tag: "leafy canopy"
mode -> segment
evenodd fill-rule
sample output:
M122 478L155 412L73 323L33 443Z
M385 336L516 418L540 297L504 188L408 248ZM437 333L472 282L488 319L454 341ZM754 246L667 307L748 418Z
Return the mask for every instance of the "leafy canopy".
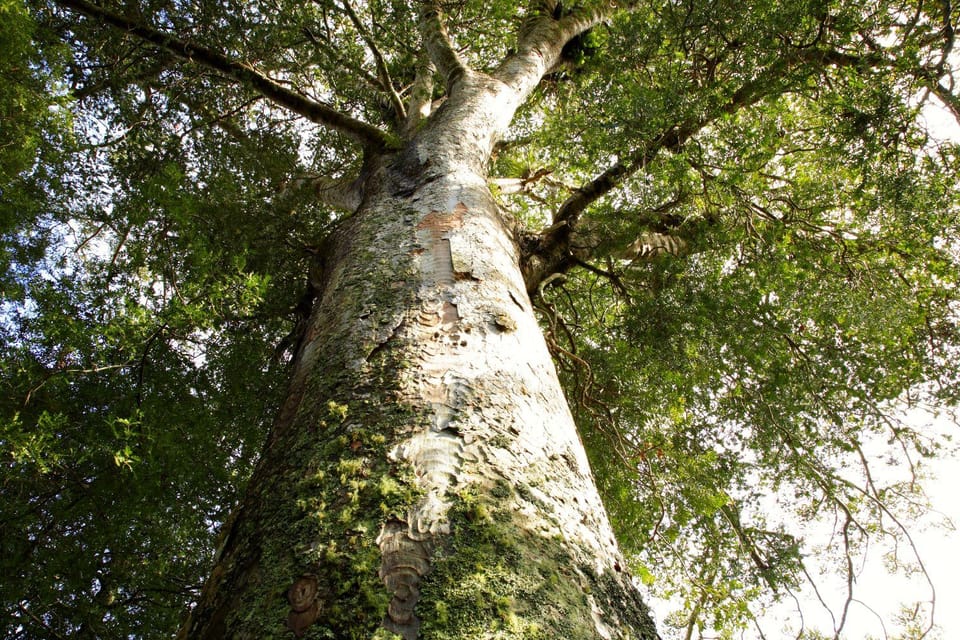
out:
M3 0L0 4L0 196L2 379L0 589L7 637L168 637L199 588L219 527L238 497L282 391L291 342L310 300L306 274L327 232L352 209L344 193L368 157L408 140L449 91L443 51L475 70L489 73L526 46L542 25L563 25L563 54L522 106L490 164L490 185L515 223L525 271L620 539L638 575L678 606L667 622L678 634L733 633L754 621L765 604L789 596L810 574L802 529L827 514L836 520L838 566L849 568L868 540L888 538L910 546L903 520L922 508L922 460L941 451L945 441L896 417L902 404L951 408L957 401L958 148L927 123L930 104L960 116L951 73L955 18L950 2L844 0L585 3L374 0L135 2ZM906 476L873 468L878 442ZM781 521L768 509L772 495L790 512Z

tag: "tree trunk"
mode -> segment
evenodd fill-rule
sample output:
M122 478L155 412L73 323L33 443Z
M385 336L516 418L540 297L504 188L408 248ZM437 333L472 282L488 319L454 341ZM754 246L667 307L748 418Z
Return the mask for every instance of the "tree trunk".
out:
M505 126L495 104L504 102L488 90L447 105L404 150L369 163L363 205L334 232L318 284L321 290L296 359L290 391L201 598L180 636L191 638L389 638L392 632L406 638L656 638L649 616L625 570L520 273L516 248L487 187L483 170L497 129Z

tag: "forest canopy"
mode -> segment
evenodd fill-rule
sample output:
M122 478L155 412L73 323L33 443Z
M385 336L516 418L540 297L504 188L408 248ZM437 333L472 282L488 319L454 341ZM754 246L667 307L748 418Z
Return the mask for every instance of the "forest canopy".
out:
M591 15L589 29L571 29L563 54L522 105L490 162L488 183L514 230L529 288L610 516L635 576L677 610L660 614L663 637L722 637L755 627L765 607L817 582L809 560L829 558L851 585L866 547L885 540L897 550L889 563L907 573L923 570L909 535L911 521L926 512L923 482L928 459L951 452L949 435L903 419L906 408L950 412L957 404L960 147L928 120L934 110L960 119L960 98L954 90L954 11L946 0L841 0L581 3L382 0L192 0L0 0L0 488L0 592L5 638L170 637L197 598L223 526L248 479L283 395L298 334L310 305L310 274L324 252L324 240L356 207L349 189L373 154L400 144L420 123L410 114L440 109L451 84L427 57L422 23L439 15L463 66L491 75L519 51L539 17L567 25ZM828 549L809 549L803 532L813 522L831 522L836 534ZM909 623L920 638L929 625L930 602ZM838 635L854 593L833 612Z

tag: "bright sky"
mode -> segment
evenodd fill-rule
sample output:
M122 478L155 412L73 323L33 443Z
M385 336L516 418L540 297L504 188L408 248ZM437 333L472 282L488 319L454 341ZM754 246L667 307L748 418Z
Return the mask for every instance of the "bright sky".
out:
M960 522L960 457L955 454L930 462L928 473L935 477L924 484L934 512L908 528L936 591L935 621L938 629L928 635L927 639L941 638L945 640L960 638L960 552L960 534L956 527ZM908 578L901 574L891 575L884 566L882 549L874 547L857 578L854 595L862 604L855 602L851 605L847 623L840 637L849 640L894 638L901 633L895 620L902 604L930 601L930 587L921 574ZM827 613L816 613L822 609L812 593L803 605L806 623L831 637L833 626ZM837 615L845 599L845 586L836 581L834 590L821 588L821 594L834 608ZM958 427L942 417L934 423L937 430L956 433ZM796 613L790 613L788 617L796 619ZM910 556L908 549L903 556Z
M936 463L937 482L931 486L931 501L934 507L946 515L956 526L951 530L929 530L918 535L918 544L928 555L927 568L937 589L937 607L936 616L945 640L960 638L960 546L960 531L955 527L960 526L960 457L954 456Z
M924 461L926 471L931 477L924 484L934 513L915 522L905 521L936 591L935 628L924 640L952 640L960 638L960 546L960 533L954 525L960 526L960 456L956 452L932 461ZM902 636L903 630L896 620L902 605L920 602L924 611L929 611L930 587L921 573L907 578L903 573L891 574L884 565L885 548L879 544L873 544L858 571L854 591L855 601L851 605L839 640L919 640L916 636ZM834 621L811 589L798 593L800 613L791 599L768 611L761 621L762 630L767 640L784 640L796 638L802 621L806 629L818 631L828 638L834 638ZM846 597L843 567L824 566L820 576L816 568L818 558L810 549L825 542L831 536L832 520L822 526L796 532L804 538L808 564L816 577L820 594L839 620ZM918 428L945 434L957 433L958 427L946 417L935 418L919 411L911 415L910 422ZM655 618L659 621L676 608L676 603L650 599ZM736 638L743 640L758 640L762 636L752 627ZM683 636L670 633L661 623L661 633L670 640ZM882 474L885 466L882 459L873 468L876 475ZM909 549L904 548L902 555L906 561L914 559ZM776 509L776 499L771 499L766 509ZM703 639L719 638L706 631ZM903 478L903 469L894 474Z

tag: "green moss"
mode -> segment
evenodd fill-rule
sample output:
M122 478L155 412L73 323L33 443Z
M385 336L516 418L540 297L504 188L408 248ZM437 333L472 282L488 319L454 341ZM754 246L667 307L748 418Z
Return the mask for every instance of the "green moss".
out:
M341 484L346 484L349 477L357 477L365 475L367 471L365 461L361 458L355 458L353 459L342 459L336 463L337 472L340 476L340 480Z
M501 479L498 479L490 491L492 497L498 500L503 500L513 495L513 490L510 484Z
M413 412L396 405L357 403L345 404L320 401L313 404L327 425L319 439L315 430L303 428L290 436L287 456L281 461L286 470L271 477L270 481L290 487L291 500L265 504L260 516L266 521L260 552L260 581L274 591L274 597L242 604L238 609L251 619L259 638L290 638L290 632L284 628L289 609L285 590L301 575L316 575L323 608L319 620L307 629L305 638L331 638L353 640L395 637L377 630L386 613L390 597L378 573L382 557L376 539L385 521L394 514L403 514L421 498L410 467L392 462L386 452L394 425L408 423Z
M505 449L509 448L513 440L510 438L502 434L499 434L490 439L490 445L496 448L500 448Z
M431 571L421 583L421 637L425 640L461 640L467 638L489 638L530 640L552 638L593 639L597 636L581 580L569 571L570 560L560 542L532 534L514 514L496 507L492 498L470 491L462 491L448 514L452 530L445 547L438 551ZM501 497L509 493L509 487L495 487Z
M438 601L434 603L435 617L436 620L439 625L449 625L449 609L446 602Z
M331 418L340 422L346 420L349 411L348 406L340 404L333 400L329 400L327 404L328 413Z

